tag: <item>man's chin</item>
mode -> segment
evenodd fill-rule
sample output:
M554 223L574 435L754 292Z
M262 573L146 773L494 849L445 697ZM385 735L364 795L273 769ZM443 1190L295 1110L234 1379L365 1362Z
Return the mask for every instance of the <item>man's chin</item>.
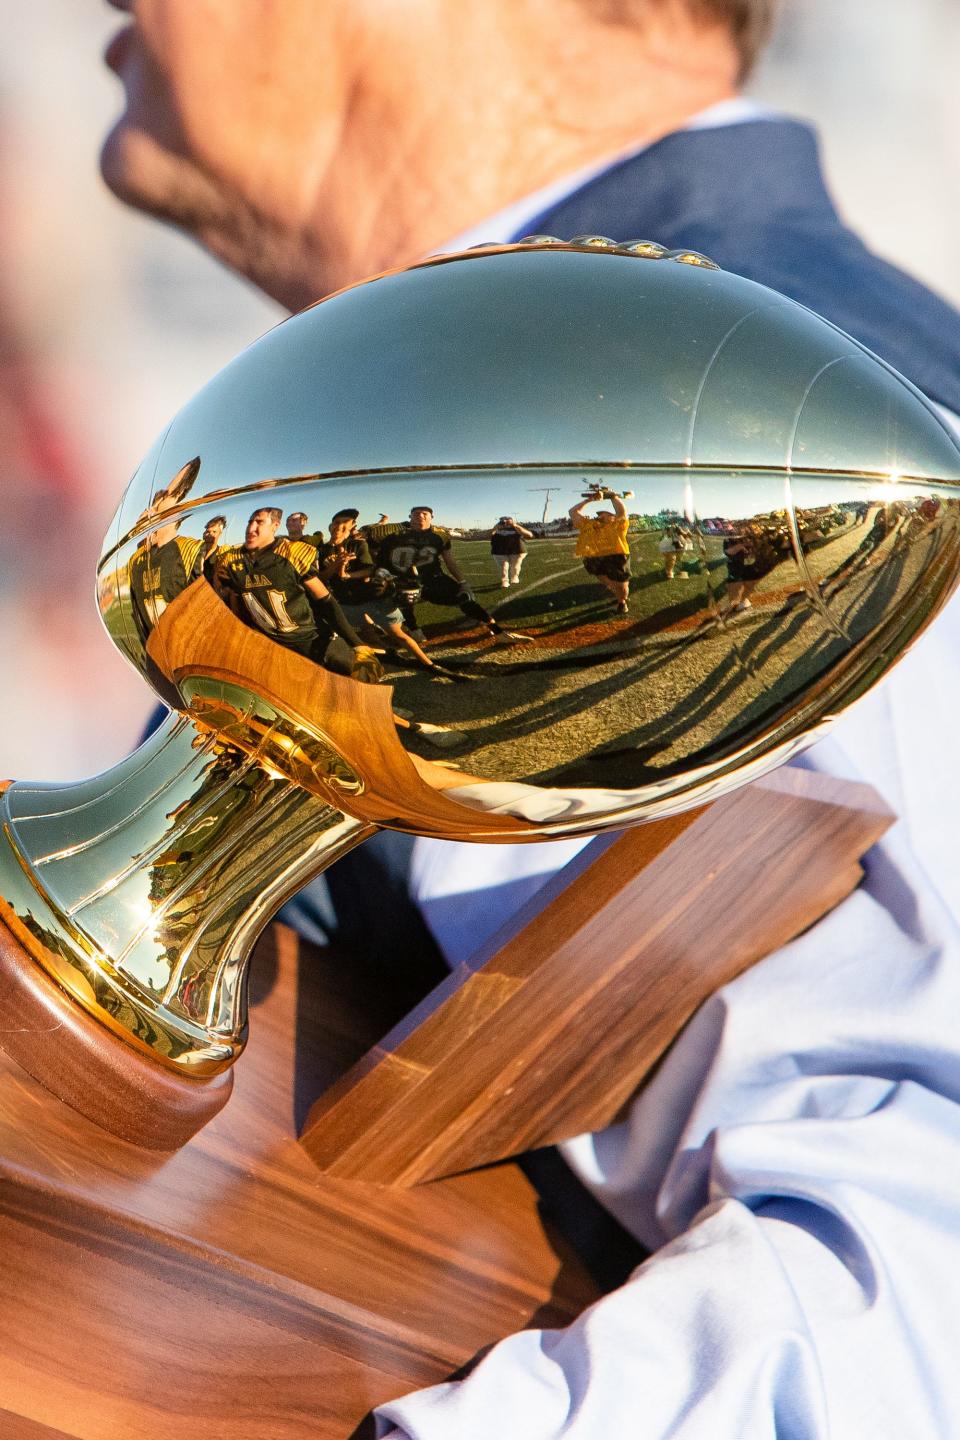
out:
M309 247L282 224L273 223L254 213L233 190L218 183L192 158L164 145L125 113L107 134L100 153L100 173L111 192L125 204L177 226L201 244L210 253L290 310L300 309L333 287L333 281L325 283L321 265L310 266ZM351 273L342 283L361 278Z
M183 158L170 153L146 132L138 128L124 114L106 136L100 152L100 170L107 187L124 204L192 230L196 225L195 185L191 168Z

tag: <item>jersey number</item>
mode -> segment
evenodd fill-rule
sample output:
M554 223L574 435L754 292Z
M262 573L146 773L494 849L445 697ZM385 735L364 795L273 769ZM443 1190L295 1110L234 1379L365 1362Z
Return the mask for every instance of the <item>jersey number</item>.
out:
M295 631L299 628L296 622L292 620L286 609L285 599L281 592L272 587L256 594L249 591L243 592L243 600L254 623L261 631L288 633ZM261 596L267 601L266 605L261 602Z
M167 602L161 593L159 591L143 593L143 608L147 615L151 628L156 627L163 612L167 607Z

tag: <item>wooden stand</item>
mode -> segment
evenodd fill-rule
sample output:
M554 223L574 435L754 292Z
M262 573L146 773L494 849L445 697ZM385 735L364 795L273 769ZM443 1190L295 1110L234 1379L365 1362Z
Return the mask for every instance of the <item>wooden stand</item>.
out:
M698 810L595 841L477 954L438 988L314 1106L303 1136L304 1148L327 1174L405 1186L461 1171L610 1124L699 1004L716 989L811 925L849 893L861 877L859 858L882 835L893 818L871 788L796 769L782 769Z
M611 1120L705 995L824 913L857 883L859 857L891 820L872 791L798 771L782 771L700 811L595 843L469 965L462 967L378 1046L388 1021L348 960L299 946L293 933L275 926L255 956L251 1042L238 1067L232 1101L172 1157L133 1147L56 1100L11 1059L0 1058L0 1433L4 1440L348 1440L374 1404L448 1377L494 1340L528 1324L563 1325L596 1294L579 1264L540 1223L534 1194L515 1165L501 1164L404 1190L396 1187L467 1168ZM84 1051L54 1013L7 1005L0 1018L10 1050L44 1042L37 1026L66 1039L74 1074ZM318 1095L301 1144L296 1141L296 1113ZM5 949L8 972L23 979L12 940Z
M138 1051L99 1025L41 970L0 917L0 1047L61 1100L113 1134L151 1149L172 1150L184 1144L226 1104L233 1086L232 1070L203 1080L182 1077Z
M0 1437L19 1440L346 1440L374 1404L449 1376L491 1342L530 1323L566 1324L596 1293L576 1260L540 1223L535 1194L515 1166L502 1166L404 1194L322 1177L297 1143L294 1116L300 1085L315 1093L368 1046L382 1024L342 957L298 946L295 934L278 926L260 944L254 961L252 1034L229 1105L174 1156L158 1156L111 1136L55 1099L7 1058L0 1059Z

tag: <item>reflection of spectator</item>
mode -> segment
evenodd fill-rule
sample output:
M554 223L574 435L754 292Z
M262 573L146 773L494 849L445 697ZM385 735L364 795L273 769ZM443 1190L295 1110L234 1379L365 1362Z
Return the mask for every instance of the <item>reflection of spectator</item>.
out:
M195 566L195 574L204 573L209 579L220 547L220 541L227 524L226 516L220 514L210 518L205 524L202 539L202 549Z
M724 541L723 549L727 562L728 578L725 607L731 613L742 612L752 607L751 596L760 580L770 573L785 557L783 550L764 529L754 526L746 526Z
M416 640L422 642L425 637L417 624L414 606L419 599L438 606L459 608L463 614L481 624L498 643L528 643L532 637L504 630L475 599L463 576L452 550L451 538L446 530L434 528L432 506L416 506L411 509L409 525L397 534L387 536L379 548L379 564L398 578L400 606L408 628Z
M569 509L569 516L578 533L575 555L582 558L587 573L597 579L616 601L618 615L626 615L628 609L630 566L627 536L629 523L626 507L621 497L603 489L585 498ZM613 505L613 511L602 511L590 518L581 514L586 505L602 498L608 499Z
M373 656L348 623L337 602L319 578L317 547L276 536L283 512L267 506L253 512L248 523L243 546L224 547L213 569L213 585L240 618L278 643L343 675L357 675L357 662L367 665Z
M658 544L658 550L663 559L665 579L669 581L673 579L678 558L693 550L693 542L689 532L679 526L672 526L665 530L663 536ZM687 570L682 566L676 578L685 581L689 578Z
M502 516L490 534L492 555L501 575L501 589L520 584L520 571L526 553L525 540L532 538L532 532L519 525L513 516Z

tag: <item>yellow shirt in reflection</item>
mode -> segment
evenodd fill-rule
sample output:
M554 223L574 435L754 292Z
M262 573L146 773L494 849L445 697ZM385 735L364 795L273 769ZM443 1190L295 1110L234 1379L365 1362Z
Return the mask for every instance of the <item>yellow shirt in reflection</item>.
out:
M627 539L629 521L627 517L581 517L579 522L577 544L575 554L579 557L594 557L618 554L630 554Z

